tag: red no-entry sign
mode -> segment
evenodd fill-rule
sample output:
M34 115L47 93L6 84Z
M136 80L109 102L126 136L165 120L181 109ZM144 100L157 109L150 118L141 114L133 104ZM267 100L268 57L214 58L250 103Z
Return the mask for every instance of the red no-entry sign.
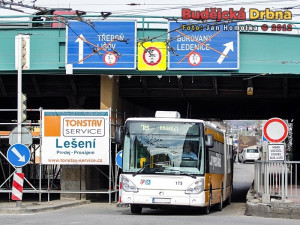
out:
M287 125L282 119L278 118L272 118L268 120L264 126L263 131L263 133L266 139L270 142L274 142L276 143L284 141L288 134L288 127Z

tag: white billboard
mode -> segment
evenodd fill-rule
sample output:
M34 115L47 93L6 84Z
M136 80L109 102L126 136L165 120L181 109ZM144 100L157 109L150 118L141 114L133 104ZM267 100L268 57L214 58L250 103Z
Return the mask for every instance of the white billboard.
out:
M109 110L43 110L42 117L42 143L41 160L42 164L57 164L90 165L109 165L109 152L110 146L109 136L110 132L109 121Z

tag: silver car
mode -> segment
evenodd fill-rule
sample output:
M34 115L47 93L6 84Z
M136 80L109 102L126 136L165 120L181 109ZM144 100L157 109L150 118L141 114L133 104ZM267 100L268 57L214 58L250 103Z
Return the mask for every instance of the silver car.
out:
M249 146L251 147L244 148L242 152L240 154L239 152L238 158L238 162L246 163L244 162L249 161L253 161L261 159L261 154L257 146Z

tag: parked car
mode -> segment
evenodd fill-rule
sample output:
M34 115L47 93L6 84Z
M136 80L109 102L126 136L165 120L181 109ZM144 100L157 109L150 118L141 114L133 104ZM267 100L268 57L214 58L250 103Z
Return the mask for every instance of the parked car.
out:
M246 163L244 162L248 161L253 161L261 159L261 153L258 147L256 146L250 146L248 147L243 149L241 153L239 153L238 158L238 162Z

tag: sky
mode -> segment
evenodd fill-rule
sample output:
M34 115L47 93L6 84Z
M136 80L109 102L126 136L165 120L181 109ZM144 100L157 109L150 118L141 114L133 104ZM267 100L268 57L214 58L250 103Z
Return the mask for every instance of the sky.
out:
M16 3L21 2L25 5L31 5L35 4L35 6L50 8L71 8L74 10L79 10L87 12L87 14L96 14L102 12L110 12L116 16L132 15L165 16L181 16L181 8L189 8L195 10L203 10L207 8L217 7L226 10L229 8L239 9L244 6L246 9L253 8L262 9L269 8L272 10L276 10L280 9L283 10L287 7L290 7L293 14L293 21L300 21L300 0L285 1L277 0L270 1L264 0L253 0L250 5L248 0L186 0L182 1L174 0L114 0L107 1L99 0L21 0L2 0L5 2L11 2ZM12 10L3 9L3 7L8 7L8 5L4 5L0 3L0 15L19 15L19 12ZM33 13L36 11L24 7L12 6L15 9L20 9L29 14Z

